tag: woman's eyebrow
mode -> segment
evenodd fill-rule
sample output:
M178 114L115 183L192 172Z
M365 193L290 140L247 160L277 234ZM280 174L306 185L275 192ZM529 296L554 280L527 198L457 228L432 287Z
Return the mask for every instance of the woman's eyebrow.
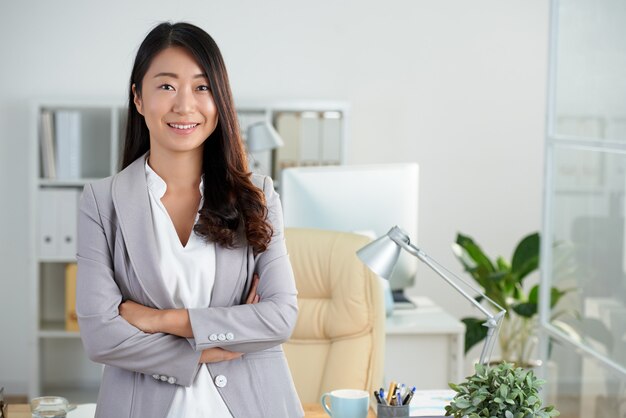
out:
M168 72L161 72L157 74L153 77L155 78L163 76L170 77L177 79L179 78L177 74ZM197 74L193 77L194 79L199 78L209 78L205 75L207 74Z

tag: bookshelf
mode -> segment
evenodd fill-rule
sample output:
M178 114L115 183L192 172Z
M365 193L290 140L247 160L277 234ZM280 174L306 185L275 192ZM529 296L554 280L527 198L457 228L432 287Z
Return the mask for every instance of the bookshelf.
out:
M79 331L66 330L66 265L76 262L76 224L79 198L86 183L115 174L120 170L127 109L125 103L115 100L38 99L31 102L31 145L30 218L33 224L30 239L30 301L32 316L32 329L30 343L29 397L52 395L63 396L75 403L95 403L103 366L89 360L83 349ZM281 169L287 166L306 164L345 164L348 113L349 107L345 102L299 101L270 102L258 101L240 101L237 106L239 121L244 138L247 126L261 120L270 120L276 127L287 145L278 152L257 153L251 156L251 168L256 161L256 171L268 174L274 166L277 185ZM55 116L62 114L74 122L74 126L57 127ZM74 155L56 156L58 148ZM60 164L74 165L69 171Z
M66 329L66 266L76 262L76 221L78 213L78 201L84 185L97 179L115 174L119 169L119 159L126 109L123 103L113 100L95 101L42 99L31 102L32 133L31 148L31 218L34 224L31 240L31 300L33 324L30 342L31 370L29 377L29 396L57 395L66 397L74 402L96 402L102 366L89 360L83 350L79 332ZM57 168L51 172L50 164ZM41 144L48 140L46 148Z

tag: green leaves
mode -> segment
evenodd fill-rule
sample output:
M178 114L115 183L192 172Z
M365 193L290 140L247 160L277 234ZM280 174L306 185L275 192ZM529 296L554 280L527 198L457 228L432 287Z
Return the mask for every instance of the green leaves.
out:
M512 306L513 311L522 317L531 318L538 313L539 285L534 285L529 294L527 302L518 303ZM567 291L562 291L556 288L552 287L551 290L551 298L550 303L551 309L557 304L561 297L567 293Z
M488 330L485 326L481 325L485 322L485 319L471 318L463 318L462 321L466 326L465 343L465 353L467 353L472 347L480 342L486 338Z
M524 278L530 273L537 269L539 265L540 240L539 233L533 233L521 239L514 252L511 267L511 272L517 276L517 280L521 283Z
M534 232L522 237L514 251L510 263L502 257L490 258L472 238L459 232L452 246L453 252L465 269L482 289L483 293L507 311L507 316L502 325L500 336L500 347L504 360L523 362L527 361L527 339L533 337L534 321L528 321L538 315L538 306L539 286L534 286L527 295L523 286L525 278L538 269L540 260L540 233ZM466 326L465 347L466 353L475 345L481 342L486 337L487 329L482 326L483 320L469 317L462 319ZM550 304L553 308L566 292L552 287L550 293ZM519 332L520 324L523 324L523 332Z
M469 262L467 267L472 268L484 268L488 272L492 272L495 270L493 264L478 245L474 243L473 239L468 236L465 236L459 233L457 236L456 242L466 253L469 257L474 263L473 267Z
M502 363L494 367L487 367L479 364L475 364L475 373L460 384L449 383L450 388L457 393L449 405L445 407L447 416L452 416L456 418L468 417L473 418L488 418L495 417L518 418L543 417L547 418L560 415L558 411L552 406L542 408L542 403L537 391L546 382L536 378L533 372L514 367L511 363Z

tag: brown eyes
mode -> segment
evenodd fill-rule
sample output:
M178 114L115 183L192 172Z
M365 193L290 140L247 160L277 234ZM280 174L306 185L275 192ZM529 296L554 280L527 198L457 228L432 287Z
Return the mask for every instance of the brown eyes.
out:
M166 88L168 87L172 87L173 90L173 86L172 86L168 84L163 84L159 86L159 90L160 89L168 91L173 91L168 89ZM210 91L208 86L206 85L197 86L199 87L197 88L201 90L199 91Z

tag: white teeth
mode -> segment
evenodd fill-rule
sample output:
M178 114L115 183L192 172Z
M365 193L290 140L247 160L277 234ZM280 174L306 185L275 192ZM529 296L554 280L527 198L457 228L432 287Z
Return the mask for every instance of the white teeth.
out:
M198 125L198 124L185 125L171 124L167 124L170 126L179 129L189 129L194 127Z

